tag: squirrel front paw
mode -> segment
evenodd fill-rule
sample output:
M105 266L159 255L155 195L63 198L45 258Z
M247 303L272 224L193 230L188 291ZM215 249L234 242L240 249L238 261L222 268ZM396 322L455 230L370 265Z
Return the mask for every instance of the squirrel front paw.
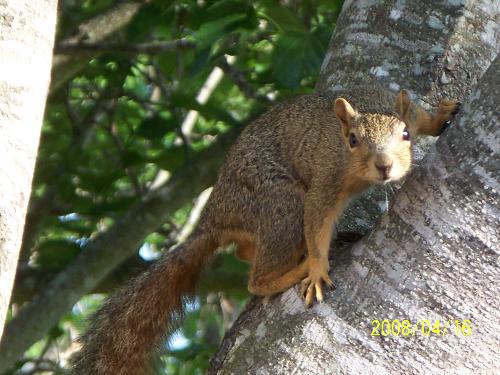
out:
M328 274L329 268L328 259L324 259L309 257L308 262L308 275L301 283L301 292L305 299L305 303L307 307L311 306L315 296L317 301L322 302L323 300L323 289L322 282L326 283L330 288L335 288L333 283Z
M461 103L457 101L451 100L447 100L443 99L440 103L437 112L438 126L438 130L436 135L439 135L443 133L445 129L449 126L451 121L461 108Z

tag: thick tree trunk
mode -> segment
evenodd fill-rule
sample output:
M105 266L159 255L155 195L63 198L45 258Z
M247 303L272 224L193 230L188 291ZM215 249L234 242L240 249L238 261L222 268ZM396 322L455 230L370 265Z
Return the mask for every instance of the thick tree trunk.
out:
M0 203L0 337L3 330L16 268L27 205L31 189L31 182L48 86L55 30L57 0L17 0L0 2L0 169L0 191L2 196Z
M462 98L473 91L457 120L445 133L399 191L392 207L372 234L349 249L335 250L332 259L332 273L337 289L327 294L325 302L306 310L296 287L265 304L255 299L229 333L212 362L210 373L310 374L495 373L499 371L500 332L498 302L500 298L499 261L499 169L500 131L499 125L500 59L496 59L477 87L471 89L497 54L499 45L498 5L493 2L424 1L420 2L389 2L353 1L345 3L318 88L331 91L355 81L375 81L391 89L408 88L416 96L434 105L441 96ZM387 334L387 322L376 330L381 336L371 336L376 324L373 320L393 322L408 320L411 325L397 335ZM428 319L436 330L429 333L429 325ZM440 320L440 336L435 323Z

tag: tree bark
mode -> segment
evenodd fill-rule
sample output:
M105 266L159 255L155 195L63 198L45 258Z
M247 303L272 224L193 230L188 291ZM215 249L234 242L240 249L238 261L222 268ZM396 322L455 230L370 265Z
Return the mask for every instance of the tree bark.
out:
M0 338L2 333L7 312L14 278L31 185L48 85L55 31L57 0L36 1L19 0L14 2L0 2L0 97L0 189L2 196L0 203L0 286Z
M437 99L444 96L463 98L472 92L461 113L398 192L394 204L373 233L349 249L334 249L331 265L336 291L325 294L326 301L307 311L296 286L265 304L256 298L231 329L213 360L209 373L231 374L246 373L273 374L306 373L310 374L495 373L499 372L500 316L497 304L500 297L499 260L499 167L500 131L499 125L500 61L497 57L476 88L475 84L499 51L499 6L493 2L426 1L409 3L400 1L393 2L347 1L340 17L317 89L334 91L355 81L376 82L394 90L405 87L425 102L436 104ZM412 322L409 334L371 336L376 320L406 320ZM440 321L441 336L431 331L425 320ZM471 335L466 334L469 323L472 330Z

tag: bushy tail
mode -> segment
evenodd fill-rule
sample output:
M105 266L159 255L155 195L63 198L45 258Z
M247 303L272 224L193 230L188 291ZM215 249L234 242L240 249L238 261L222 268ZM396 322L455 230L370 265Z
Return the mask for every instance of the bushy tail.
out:
M148 270L110 297L93 317L86 333L81 337L82 349L73 358L73 375L141 375L150 373L149 360L167 334L177 327L177 322L183 313L183 297L193 295L200 272L218 246L213 239L202 236L193 237L184 244L165 254Z

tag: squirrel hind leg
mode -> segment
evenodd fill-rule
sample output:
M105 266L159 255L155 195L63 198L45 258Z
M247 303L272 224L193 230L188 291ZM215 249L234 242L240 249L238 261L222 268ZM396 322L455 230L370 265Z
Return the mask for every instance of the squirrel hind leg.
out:
M257 277L251 277L248 286L249 292L255 295L268 297L284 291L297 284L305 277L306 277L308 269L306 260L301 263L287 272L280 275L275 272L272 272L268 274Z
M306 252L305 241L298 241L291 236L291 238L281 241L279 248L277 243L268 243L264 242L259 244L254 262L250 271L248 289L252 294L260 296L272 296L288 289L301 281L307 274L307 265L304 260Z
M221 245L226 246L233 243L237 245L237 249L235 255L238 259L251 264L254 260L256 251L256 243L255 236L248 232L241 230L230 230L224 232L221 237Z
M260 296L270 296L285 291L302 280L307 272L307 268L301 261L306 254L306 248L304 234L304 204L302 195L289 187L275 187L276 190L269 194L266 201L262 203L261 223L258 228L255 258L250 271L248 286L250 293Z
M243 244L238 244L238 248L235 255L239 259L243 261L248 263L252 263L254 260L256 251L255 248L255 244L251 243L245 243Z

